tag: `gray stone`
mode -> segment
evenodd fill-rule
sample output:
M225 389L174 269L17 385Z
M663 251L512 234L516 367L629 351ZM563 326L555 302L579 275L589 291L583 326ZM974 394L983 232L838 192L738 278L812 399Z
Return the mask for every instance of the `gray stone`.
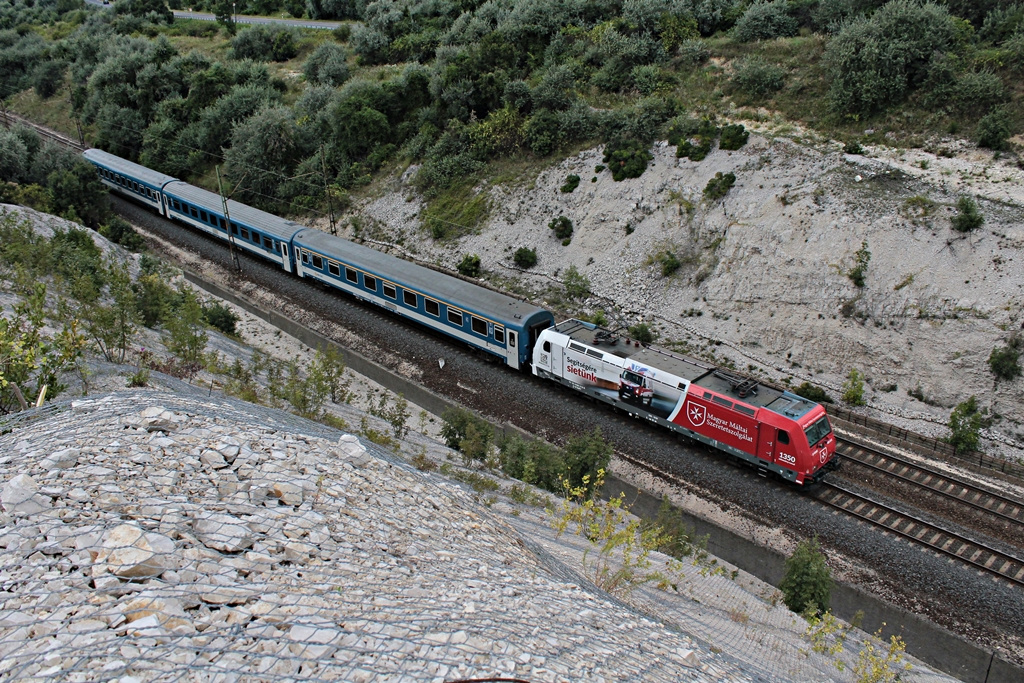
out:
M19 474L8 481L0 492L0 502L5 511L19 516L36 514L51 508L52 502L50 498L39 493L39 487L33 478L26 474Z

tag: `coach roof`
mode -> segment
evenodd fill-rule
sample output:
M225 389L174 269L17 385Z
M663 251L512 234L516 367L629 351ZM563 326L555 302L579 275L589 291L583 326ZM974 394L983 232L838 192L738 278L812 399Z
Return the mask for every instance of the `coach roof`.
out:
M315 229L305 229L295 235L294 240L296 247L303 247L367 271L380 278L444 302L450 302L457 307L469 309L487 317L501 321L508 321L517 325L527 323L529 318L539 313L550 314L536 306L466 281L344 239L330 235Z
M258 231L275 237L281 241L290 241L293 235L305 227L297 223L232 200L228 200L228 210L232 221ZM164 188L165 193L175 198L213 213L223 217L223 205L220 195L180 181L175 181Z
M85 151L83 155L86 159L124 176L157 188L162 188L168 183L177 180L173 176L167 175L101 150L92 148Z

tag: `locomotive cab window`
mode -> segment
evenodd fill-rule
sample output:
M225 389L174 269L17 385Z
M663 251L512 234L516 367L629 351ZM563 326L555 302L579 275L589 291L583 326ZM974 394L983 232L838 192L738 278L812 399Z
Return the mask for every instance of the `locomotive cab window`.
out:
M393 299L397 299L397 291L395 286L387 283L382 283L382 287L383 293L386 297Z
M364 283L364 287L369 290L376 292L377 288L377 280L375 277L364 274L363 279Z
M483 336L487 336L487 325L486 321L474 316L471 319L471 327L474 332Z
M357 271L351 268L346 267L346 279L350 282L356 284L358 283L358 275Z
M403 291L403 300L405 304L413 308L417 307L417 296L414 292L406 291Z
M779 430L778 433L777 440L779 444L783 444L788 445L790 442L790 438L788 432L783 430Z
M435 300L424 297L424 307L427 313L438 318L440 314L439 302Z
M494 337L497 342L504 344L505 340L505 331L503 327L496 325L494 327Z
M321 271L323 267L323 259L318 255L314 254L312 257L313 267Z
M461 312L453 309L449 308L447 312L447 317L449 322L460 327L463 325L463 316Z
M337 264L332 262L328 262L328 269L331 275L336 277L340 277L340 266Z

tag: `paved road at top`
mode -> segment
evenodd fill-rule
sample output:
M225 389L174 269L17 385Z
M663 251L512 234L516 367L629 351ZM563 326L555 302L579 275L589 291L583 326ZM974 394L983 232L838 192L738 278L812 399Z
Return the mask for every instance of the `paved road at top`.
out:
M280 24L303 28L308 28L326 30L334 30L345 22L304 19L293 19L270 17L235 15L235 21L239 24ZM182 10L172 10L176 19L190 19L204 21L216 21L216 17L211 13ZM88 4L101 7L112 5L102 0L84 0Z

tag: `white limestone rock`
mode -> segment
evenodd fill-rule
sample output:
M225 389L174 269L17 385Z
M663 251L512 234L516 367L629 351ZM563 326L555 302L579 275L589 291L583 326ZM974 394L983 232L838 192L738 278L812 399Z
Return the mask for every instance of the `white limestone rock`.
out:
M253 533L247 523L237 517L228 514L205 512L200 512L193 520L192 526L198 538L206 547L228 553L237 553L252 547L254 540Z
M175 550L174 541L164 535L153 533L147 533L137 526L130 524L122 524L105 533L99 549L94 551L92 573L93 577L99 577L105 574L111 574L119 578L132 580L157 577L172 566L172 555Z
M0 501L4 510L12 514L21 516L37 514L53 506L50 498L41 494L38 485L34 479L26 474L19 474L9 480L0 493Z

